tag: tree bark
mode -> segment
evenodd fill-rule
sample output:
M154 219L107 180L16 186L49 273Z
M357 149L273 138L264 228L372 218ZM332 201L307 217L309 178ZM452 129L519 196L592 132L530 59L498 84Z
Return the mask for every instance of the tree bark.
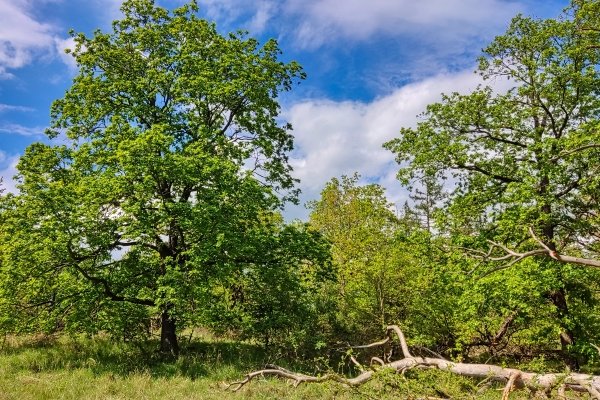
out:
M176 357L179 355L179 349L176 331L176 321L174 317L170 314L169 307L168 307L163 310L161 317L161 329L160 352L166 354L170 354Z

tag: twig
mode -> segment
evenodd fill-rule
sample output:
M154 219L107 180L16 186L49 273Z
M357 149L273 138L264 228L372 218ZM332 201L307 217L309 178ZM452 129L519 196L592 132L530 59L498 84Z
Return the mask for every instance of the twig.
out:
M352 355L351 354L350 359L355 366L362 372L366 369L356 360L356 358Z
M349 346L348 347L348 348L353 349L364 349L376 347L381 346L389 342L390 340L390 338L388 337L379 341L375 342L365 345L359 345L353 346L355 345Z

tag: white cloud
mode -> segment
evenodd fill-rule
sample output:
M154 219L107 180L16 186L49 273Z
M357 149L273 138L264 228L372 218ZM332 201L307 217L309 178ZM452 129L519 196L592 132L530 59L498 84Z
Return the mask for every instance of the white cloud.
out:
M282 34L293 37L301 47L316 48L328 42L343 40L366 40L378 34L384 34L396 36L411 35L421 41L436 45L439 50L459 50L469 38L479 36L484 32L497 31L516 13L524 10L525 6L517 1L489 0L430 0L424 1L402 0L345 0L341 2L337 0L265 0L250 2L243 0L206 0L200 5L209 17L226 24L249 15L249 22L246 26L254 33L262 31L267 22L275 20L274 16Z
M238 18L241 14L241 10L249 7L253 8L257 5L252 5L242 0L205 0L200 4L201 11L206 14L208 18L227 24Z
M19 106L7 104L0 103L0 113L5 112L29 112L36 111L32 108L23 106Z
M309 2L301 0L288 0L286 8L288 13L301 16L302 20L297 29L297 37L305 47L316 47L333 38L345 38L363 40L379 33L398 35L409 34L418 35L423 39L431 42L450 43L466 36L477 35L483 30L488 31L492 28L504 23L523 7L519 3L496 0L432 0L424 1L402 0L391 1L387 0L347 0L341 3L337 0L317 0Z
M39 136L43 135L46 128L44 127L30 127L18 124L11 123L9 124L0 125L0 133L9 134L14 134L24 136Z
M54 27L48 24L40 22L33 18L29 11L34 5L32 1L22 0L0 0L0 79L12 78L10 70L20 68L26 65L32 61L37 54L47 54L53 51L54 42L53 35Z
M276 10L276 6L272 3L268 1L260 1L257 5L256 11L249 23L248 30L253 34L257 34L263 32L267 24L271 19L274 15Z
M382 148L383 143L397 137L401 127L415 127L418 120L417 115L425 111L426 106L441 99L440 93L462 92L467 94L478 86L482 81L480 76L469 71L454 74L439 75L419 82L407 85L370 103L352 102L336 102L328 100L312 100L302 102L291 107L284 116L293 124L296 148L290 160L294 170L294 175L301 179L302 202L318 198L320 191L326 182L332 178L359 172L366 181L379 183L386 188L389 199L396 203L402 203L407 197L407 193L394 178L398 169L392 153ZM288 218L306 218L307 212L301 207L289 207L287 212ZM510 82L496 82L497 90L509 88Z
M75 42L74 38L70 37L66 39L62 39L57 37L54 40L54 44L56 51L64 64L68 66L71 71L77 71L77 64L72 54L66 52L66 50L75 50Z
M105 24L104 28L110 28L111 24L113 20L121 19L124 16L120 10L123 0L91 0L98 12L102 17Z

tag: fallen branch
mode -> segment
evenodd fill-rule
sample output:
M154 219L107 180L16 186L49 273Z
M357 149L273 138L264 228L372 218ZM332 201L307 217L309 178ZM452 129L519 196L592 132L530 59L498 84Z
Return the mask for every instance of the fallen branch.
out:
M313 376L295 372L277 366L269 365L264 369L248 373L243 380L229 384L226 389L237 391L258 376L277 376L292 381L294 386L304 383L316 383L328 381L334 381L350 387L356 387L364 384L372 378L377 370L388 369L400 372L413 368L435 368L462 376L504 383L503 399L507 399L512 390L525 388L535 391L542 390L549 394L552 390L557 389L562 393L566 390L589 393L593 398L600 400L600 376L576 373L548 373L544 374L522 371L517 369L485 364L457 363L440 358L416 357L411 355L403 333L398 326L392 325L387 328L388 332L394 332L399 340L403 355L402 359L385 363L380 359L372 360L382 365L376 369L363 369L359 375L353 378L348 378L335 374L328 374L321 376Z

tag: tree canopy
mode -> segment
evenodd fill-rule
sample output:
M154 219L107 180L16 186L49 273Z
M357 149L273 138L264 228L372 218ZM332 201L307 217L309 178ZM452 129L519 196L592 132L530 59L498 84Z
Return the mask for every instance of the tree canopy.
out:
M514 18L507 32L493 41L485 50L477 71L487 82L508 79L514 87L505 93L495 91L491 86L481 86L469 94L452 93L444 96L442 102L430 105L416 129L403 128L400 137L387 143L386 147L396 153L398 162L402 165L398 176L404 184L421 175L450 178L456 183L451 202L456 217L486 232L492 231L498 240L514 251L503 260L521 259L523 255L544 255L560 261L600 267L600 261L566 256L567 252L585 256L598 252L598 207L600 151L600 80L598 35L589 18L597 18L591 10L592 4L575 2L562 19L538 20L521 16ZM508 250L498 246L500 252Z
M176 328L207 314L197 311L209 308L215 286L233 274L272 263L287 268L304 263L314 252L292 244L305 232L288 233L271 217L283 203L295 195L286 153L293 147L290 125L280 121L277 96L305 76L299 64L279 61L280 51L274 39L262 44L240 32L221 36L213 24L198 18L195 2L170 12L155 5L153 0L127 0L122 7L124 18L114 22L111 33L73 34L76 45L72 53L80 70L64 97L52 103L50 137L61 137L61 145L32 144L18 163L19 194L5 198L2 237L4 290L11 292L24 314L37 313L37 324L57 324L102 329L121 323L123 331L140 332L140 322L155 314L161 316L161 350L178 353Z
M417 128L402 128L400 137L384 145L396 154L401 167L398 176L406 184L421 176L449 180L453 189L446 206L442 224L453 233L454 245L470 249L470 255L486 261L473 271L480 277L508 267L528 257L542 257L536 265L538 274L530 281L540 283L536 289L556 307L562 330L560 337L564 354L576 344L576 333L582 329L572 316L569 304L585 296L580 274L569 268L557 269L557 262L599 267L598 253L600 162L600 56L597 31L592 21L598 17L593 13L594 2L574 2L560 19L538 20L521 16L516 16L505 34L497 37L484 51L477 71L487 83L507 79L513 88L503 93L490 86L481 86L469 94L454 93L443 96L442 102L429 105ZM576 362L566 356L570 365L577 368Z

